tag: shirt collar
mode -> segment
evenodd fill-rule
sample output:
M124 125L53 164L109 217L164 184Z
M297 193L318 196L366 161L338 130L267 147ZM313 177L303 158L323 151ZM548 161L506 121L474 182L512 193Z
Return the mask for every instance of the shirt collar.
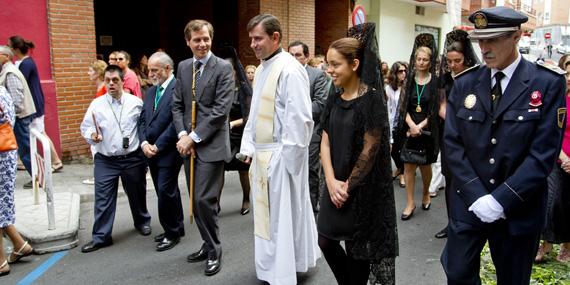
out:
M124 91L119 100L115 99L108 93L106 94L107 98L106 98L109 103L112 104L116 103L117 104L121 105L123 104L125 99L124 99L126 92L125 93Z
M510 79L515 71L522 58L522 56L519 52L516 60L508 66L502 70L497 69L495 68L491 69L491 78L493 78L494 77L496 73L500 71L504 73L505 77L506 78Z
M198 59L195 57L193 57L193 58L195 62L198 61L202 63L202 66L205 66L208 61L212 55L212 52L210 51L208 51L207 55L203 58L202 59Z
M262 60L264 61L268 61L272 59L278 54L281 52L282 52L282 48L278 48L278 49L271 54L271 55L264 59Z
M171 73L169 76L169 77L159 86L163 88L163 90L166 90L167 87L174 78L174 75Z

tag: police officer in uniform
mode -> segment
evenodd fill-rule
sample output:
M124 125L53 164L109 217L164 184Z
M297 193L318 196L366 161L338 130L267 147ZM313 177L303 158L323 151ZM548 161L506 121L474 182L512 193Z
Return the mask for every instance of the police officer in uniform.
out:
M441 260L448 279L448 284L480 284L479 272L481 251L487 240L496 269L498 284L529 284L533 259L537 251L540 233L543 226L547 191L547 177L560 150L562 134L557 115L564 107L565 82L561 72L532 63L522 58L517 49L517 44L521 36L520 25L529 19L525 16L507 7L493 7L475 12L469 19L476 27L469 37L473 40L478 40L485 65L473 68L457 77L447 105L444 139L446 159L452 176L449 190L450 218L448 238Z

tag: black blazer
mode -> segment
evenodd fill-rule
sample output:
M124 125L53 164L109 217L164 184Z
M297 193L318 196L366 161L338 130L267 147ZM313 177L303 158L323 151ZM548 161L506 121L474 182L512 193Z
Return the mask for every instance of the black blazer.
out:
M181 161L181 158L176 148L176 144L178 140L173 121L171 109L172 98L177 81L175 77L168 85L164 91L156 110L153 110L157 86L153 86L148 89L139 120L138 134L141 143L147 141L151 144L156 145L159 151L158 154L149 160L150 163L155 163L159 166L172 166Z

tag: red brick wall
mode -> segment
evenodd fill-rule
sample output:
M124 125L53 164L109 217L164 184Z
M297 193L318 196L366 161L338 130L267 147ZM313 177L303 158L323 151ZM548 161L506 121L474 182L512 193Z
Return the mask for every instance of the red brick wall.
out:
M255 56L255 55L250 46L250 41L247 30L247 25L251 18L252 18L260 13L260 0L246 0L244 1L239 1L238 8L239 9L238 22L239 26L238 30L239 36L238 34L239 46L238 53L244 67L250 64L258 66L259 60Z
M325 54L331 43L339 38L346 37L349 23L350 21L349 0L315 0L316 6L315 28L317 32L315 34L315 44L320 46ZM347 21L343 20L347 18Z
M283 38L282 39L282 47L286 49L289 43L296 40L300 40L306 43L309 47L311 54L314 50L315 26L315 5L314 0L310 1L304 0L271 0L269 1L261 1L260 6L260 13L268 13L277 17L282 25Z
M56 83L56 88L62 151L64 160L76 159L91 156L88 145L80 134L79 127L86 110L94 97L96 89L93 82L88 79L87 73L89 65L96 57L95 25L93 0L48 0L48 9L49 29L51 48L53 77Z

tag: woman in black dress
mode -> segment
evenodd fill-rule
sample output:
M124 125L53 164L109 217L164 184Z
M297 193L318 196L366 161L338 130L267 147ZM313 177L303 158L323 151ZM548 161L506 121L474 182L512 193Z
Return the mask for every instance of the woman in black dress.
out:
M400 134L405 139L404 146L401 152L401 157L404 164L404 172L407 196L407 204L401 216L401 220L409 220L413 215L416 207L414 201L415 179L416 168L420 168L423 186L422 210L429 210L431 205L431 199L428 191L432 175L431 164L436 161L439 148L437 143L439 124L438 114L439 106L439 98L437 90L437 80L433 71L436 61L433 52L435 45L432 34L420 34L416 40L416 45L412 54L410 70L404 101L404 109L400 112L403 116L400 122ZM418 44L418 42L428 44ZM415 158L410 153L415 154Z
M238 171L240 183L242 188L243 194L242 204L240 214L245 215L249 213L250 199L249 201L250 191L250 185L248 173L249 165L237 159L235 156L240 150L244 127L246 123L251 103L252 93L251 85L247 77L244 69L237 56L236 50L232 47L226 47L225 53L227 53L226 60L232 64L234 71L234 82L235 80L234 95L229 115L230 135L230 144L232 156L232 160L225 163L225 171Z
M321 157L328 194L321 197L321 207L318 218L319 245L336 279L339 284L367 284L371 263L383 265L385 284L394 284L394 260L397 253L397 240L394 199L391 175L389 140L389 128L386 104L382 90L382 81L376 53L377 45L374 35L374 25L367 22L366 27L357 27L362 33L360 41L354 38L342 38L332 43L327 52L328 67L327 71L332 77L333 83L338 91L330 95L322 118L323 126L321 149ZM340 241L345 241L345 248L341 248Z

